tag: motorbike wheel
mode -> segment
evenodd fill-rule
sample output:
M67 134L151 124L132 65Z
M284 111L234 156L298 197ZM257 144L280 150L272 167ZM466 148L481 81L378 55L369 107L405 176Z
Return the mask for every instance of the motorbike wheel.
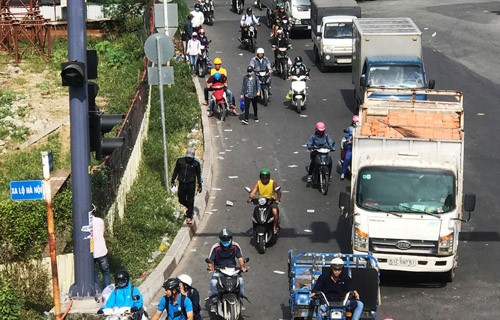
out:
M262 98L263 104L266 108L268 105L268 98L269 100L268 89L266 88L262 90Z
M237 320L239 318L237 310L237 305L235 304L231 304L229 310L229 315L228 319L231 320Z
M296 111L299 115L300 114L303 107L303 100L301 99L297 101L296 104Z
M320 190L323 195L326 195L328 191L329 185L329 178L325 171L322 171L319 176L320 184Z
M258 253L263 254L265 253L266 249L265 241L264 240L264 236L257 236L257 249Z
M285 62L283 61L281 61L280 64L280 70L281 68L280 72L281 72L280 74L283 80L285 80L287 78L287 74Z
M227 109L228 109L226 104L224 102L224 104L220 106L221 112L220 117L221 121L225 121L227 113Z
M249 40L249 51L253 53L255 53L256 48L255 47L255 40L252 36Z

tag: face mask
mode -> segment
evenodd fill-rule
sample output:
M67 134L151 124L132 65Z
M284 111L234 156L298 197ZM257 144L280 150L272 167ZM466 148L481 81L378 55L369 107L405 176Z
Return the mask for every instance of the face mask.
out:
M296 64L297 66L301 66L302 64L302 62L297 62Z
M231 243L231 241L221 241L222 246L225 247L229 247Z

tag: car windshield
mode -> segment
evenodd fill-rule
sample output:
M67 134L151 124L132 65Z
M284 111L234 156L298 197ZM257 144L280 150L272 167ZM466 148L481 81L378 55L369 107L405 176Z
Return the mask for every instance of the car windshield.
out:
M310 2L311 4L310 0L293 0L293 5L298 6L303 6L310 7Z
M421 88L425 87L425 84L422 67L418 65L407 65L403 66L387 65L379 66L371 66L368 72L368 85L374 87L403 88Z
M352 37L352 23L328 23L325 25L324 38L331 39L351 39Z
M453 173L449 171L437 170L427 170L407 168L379 167L367 167L360 171L357 185L356 202L357 206L370 211L381 211L411 213L424 213L439 214L449 212L455 209L455 177Z

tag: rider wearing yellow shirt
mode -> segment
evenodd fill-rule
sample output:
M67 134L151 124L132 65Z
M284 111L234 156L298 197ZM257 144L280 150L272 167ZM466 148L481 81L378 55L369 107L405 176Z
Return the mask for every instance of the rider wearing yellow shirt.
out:
M227 77L227 72L225 68L222 68L222 60L218 57L217 56L214 60L214 66L215 67L210 70L210 74L211 76L215 74L217 72ZM231 111L234 115L238 115L239 114L236 109L235 104L234 96L231 90L227 87L227 83L226 82L226 87L225 89L228 99L230 105L229 107ZM205 100L204 105L208 105L208 93L211 89L208 83L207 83L205 88L204 91L204 96Z
M251 192L250 193L248 202L252 201L257 193L261 197L269 198L274 200L271 206L274 219L274 233L277 234L278 230L279 213L278 204L280 201L281 195L281 191L276 191L277 185L276 181L270 178L270 169L265 168L260 171L259 180L255 184Z

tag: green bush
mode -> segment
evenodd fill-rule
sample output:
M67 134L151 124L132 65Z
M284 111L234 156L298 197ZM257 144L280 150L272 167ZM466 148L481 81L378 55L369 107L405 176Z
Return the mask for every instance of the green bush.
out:
M23 306L23 301L16 291L12 284L10 279L3 274L0 274L0 310L1 318L5 320L15 320L20 319L21 315L21 311Z

